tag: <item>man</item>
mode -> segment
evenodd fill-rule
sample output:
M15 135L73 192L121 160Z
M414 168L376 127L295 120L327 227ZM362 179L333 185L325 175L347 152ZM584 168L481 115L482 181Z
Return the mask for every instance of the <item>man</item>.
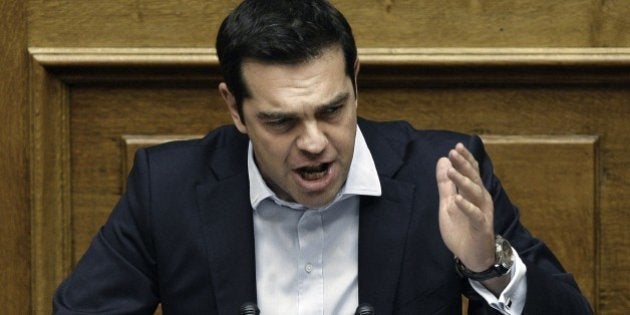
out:
M351 29L342 15L326 1L246 0L223 21L217 40L217 50L225 80L218 87L235 124L212 131L202 140L173 143L138 151L125 194L70 277L59 287L53 301L56 314L150 314L159 302L165 314L236 314L246 302L256 302L262 314L353 314L359 304L368 304L378 314L460 314L462 293L470 298L470 314L590 314L590 308L572 279L543 244L530 236L518 220L518 212L501 188L479 138L449 132L417 131L405 123L377 123L357 118L359 62Z

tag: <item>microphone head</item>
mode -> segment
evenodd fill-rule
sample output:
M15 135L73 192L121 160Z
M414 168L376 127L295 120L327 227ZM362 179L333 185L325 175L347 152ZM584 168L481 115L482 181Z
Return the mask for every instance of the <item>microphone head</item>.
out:
M373 315L375 314L375 310L374 309L370 304L366 303L361 303L357 308L355 314L356 315Z
M260 312L256 304L251 302L246 302L240 307L239 312L240 315L258 315L261 313Z

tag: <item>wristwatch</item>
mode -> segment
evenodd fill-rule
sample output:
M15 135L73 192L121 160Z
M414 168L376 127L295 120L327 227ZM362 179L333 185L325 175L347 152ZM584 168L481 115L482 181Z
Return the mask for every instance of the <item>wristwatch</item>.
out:
M457 273L461 276L477 281L483 281L504 275L509 272L514 263L514 257L510 243L500 235L495 235L495 260L494 264L484 271L478 272L474 272L465 267L461 261L455 256L455 267Z

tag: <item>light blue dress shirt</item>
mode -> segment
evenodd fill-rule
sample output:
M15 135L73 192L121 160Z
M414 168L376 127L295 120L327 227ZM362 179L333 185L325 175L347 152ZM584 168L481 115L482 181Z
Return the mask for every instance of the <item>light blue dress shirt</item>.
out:
M334 200L322 208L312 209L299 204L282 200L267 186L254 161L251 142L248 151L248 170L250 185L250 197L253 213L255 244L256 278L258 306L262 315L291 314L303 315L344 314L353 314L358 304L358 246L359 196L381 196L381 188L374 162L361 131L357 128L354 153L346 182ZM512 271L512 282L498 299L480 284L473 286L493 307L505 314L520 314L523 307L526 287L524 265L517 256L517 261Z

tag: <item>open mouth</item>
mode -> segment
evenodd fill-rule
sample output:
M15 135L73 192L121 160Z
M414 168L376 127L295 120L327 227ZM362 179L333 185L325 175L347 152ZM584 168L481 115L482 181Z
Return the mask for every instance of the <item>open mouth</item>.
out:
M316 166L308 166L299 168L295 170L303 179L311 181L320 179L324 177L328 172L330 168L331 163L323 163Z

